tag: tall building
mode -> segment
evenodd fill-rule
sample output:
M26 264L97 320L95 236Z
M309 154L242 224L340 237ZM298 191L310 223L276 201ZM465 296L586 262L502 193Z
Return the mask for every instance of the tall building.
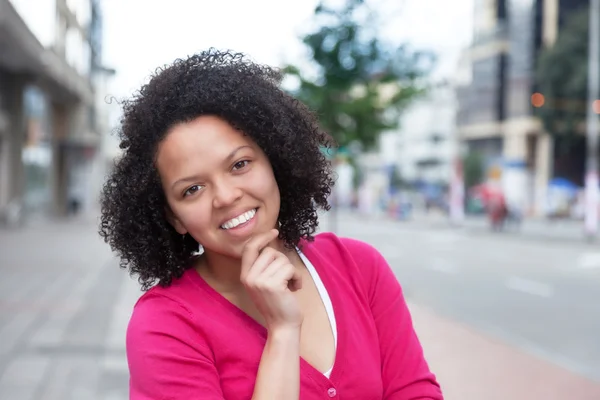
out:
M531 96L536 92L535 77L536 62L539 52L546 46L551 46L556 39L564 18L570 11L587 4L589 0L475 0L474 17L475 22L474 41L464 55L463 71L467 76L457 91L459 106L457 117L458 134L469 151L478 151L486 161L488 171L495 171L494 176L500 176L508 201L524 210L537 214L544 213L547 191L547 185L552 176L553 154L553 139L545 133L539 120L534 117Z
M12 220L33 213L45 213L66 214L68 210L84 206L90 197L90 188L86 187L101 141L101 131L98 119L99 112L96 101L98 76L105 74L107 70L101 66L101 19L98 0L0 0L0 217L4 220Z
M417 100L407 108L401 120L397 141L397 154L395 162L405 181L445 186L449 183L451 166L456 153L455 132L456 104L454 82L443 81L430 89L426 96Z

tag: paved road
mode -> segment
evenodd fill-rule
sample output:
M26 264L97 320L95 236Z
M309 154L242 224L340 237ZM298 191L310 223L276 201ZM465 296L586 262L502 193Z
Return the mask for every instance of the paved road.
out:
M365 220L353 215L341 213L337 223L337 234L363 239L375 245L386 257L395 270L410 300L418 304L428 306L437 313L468 325L579 374L600 382L600 246L573 242L520 240L518 235L508 235L482 231L477 234L465 230L417 228L413 225L381 220ZM330 225L326 215L323 225L325 231Z

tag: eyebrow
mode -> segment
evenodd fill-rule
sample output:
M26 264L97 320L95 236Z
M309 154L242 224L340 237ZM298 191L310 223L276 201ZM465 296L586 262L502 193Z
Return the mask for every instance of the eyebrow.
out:
M233 150L224 160L227 162L234 158L237 153L241 150L245 148L251 148L251 146L247 145L242 145ZM198 175L194 175L192 176L191 176L180 179L173 183L172 188L173 188L177 185L183 183L195 181L198 179Z

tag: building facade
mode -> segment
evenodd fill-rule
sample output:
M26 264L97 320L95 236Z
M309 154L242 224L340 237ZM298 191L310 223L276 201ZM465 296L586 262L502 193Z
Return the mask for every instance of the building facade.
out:
M401 120L398 136L396 140L397 152L395 162L403 180L410 182L420 182L445 186L449 183L451 166L457 152L456 134L455 130L456 106L455 91L451 82L444 81L431 88L425 97L417 100L406 110Z
M69 210L82 208L90 199L90 189L87 185L100 146L102 131L96 117L101 114L97 108L97 76L106 72L101 65L101 17L97 0L0 0L0 217L6 222L36 213L65 215Z
M455 122L457 107L453 82L445 81L432 86L425 96L415 100L402 114L397 130L382 133L379 137L377 148L371 151L362 153L357 160L361 173L361 185L359 195L362 211L368 213L381 212L393 197L397 201L406 200L410 197L419 204L427 197L435 192L438 200L443 201L443 197L450 183L454 161L458 155L458 143L456 139Z
M547 187L553 173L553 140L544 130L539 120L533 116L532 94L536 92L535 76L536 62L539 53L544 47L553 45L556 39L565 15L571 10L587 4L587 0L475 0L474 18L476 22L473 44L464 54L463 65L463 80L457 91L459 106L457 117L458 134L468 151L477 151L484 157L487 171L494 171L493 177L500 180L508 201L525 212L539 215L544 213L547 196Z

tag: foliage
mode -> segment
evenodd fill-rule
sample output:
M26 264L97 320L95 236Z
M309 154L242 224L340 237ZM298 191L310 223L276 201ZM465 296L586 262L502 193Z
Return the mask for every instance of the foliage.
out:
M315 10L314 15L317 26L316 30L305 35L302 40L309 50L316 70L315 76L304 73L297 66L289 65L283 69L288 77L294 77L299 85L292 93L317 112L322 125L334 138L341 147L358 140L366 150L374 146L380 133L397 128L400 114L407 105L426 89L423 80L433 63L433 56L428 53L412 51L407 45L393 46L384 42L377 31L378 17L363 0L348 0L341 9L330 8L322 3Z

